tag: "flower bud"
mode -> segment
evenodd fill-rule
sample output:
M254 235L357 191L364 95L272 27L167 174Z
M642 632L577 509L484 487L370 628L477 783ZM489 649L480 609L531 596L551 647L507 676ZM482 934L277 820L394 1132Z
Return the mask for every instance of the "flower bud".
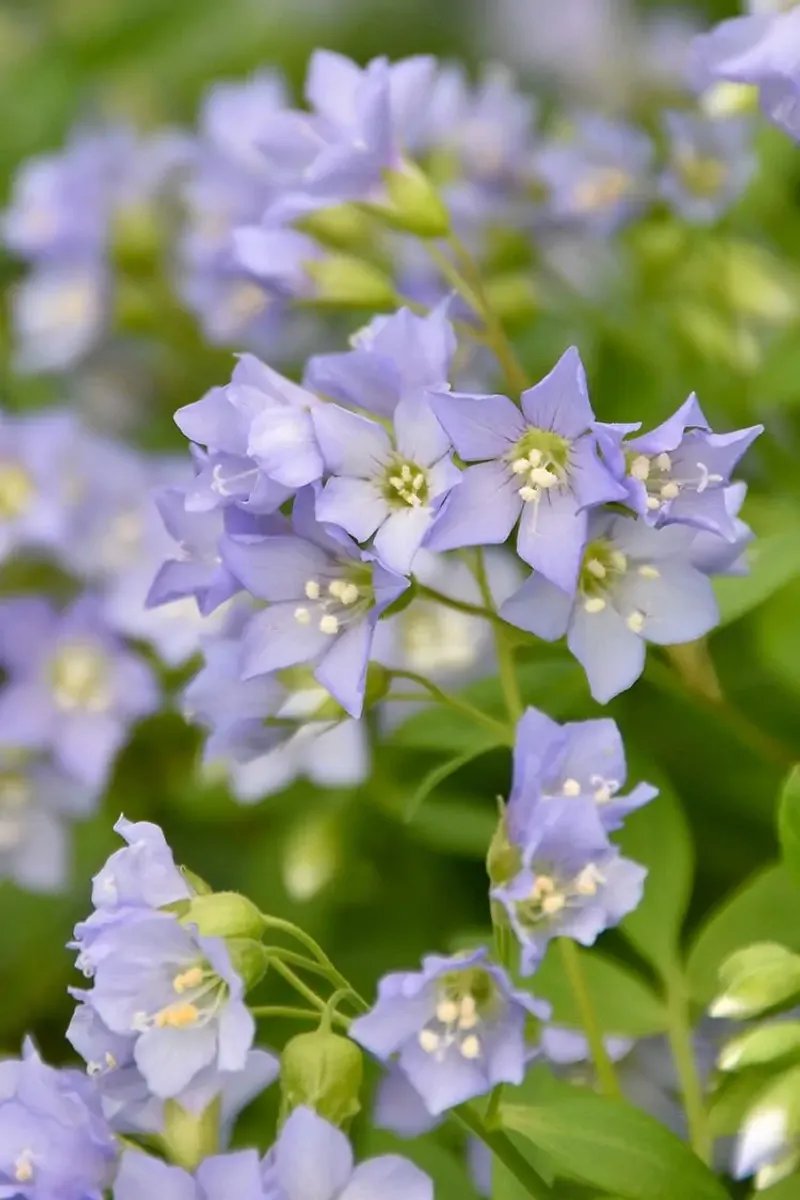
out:
M386 195L386 203L369 204L371 211L393 226L423 238L445 238L450 230L450 220L448 212L438 192L424 173L415 164L405 163L400 170L388 169L383 172Z
M772 1024L749 1030L726 1045L721 1052L717 1060L719 1068L724 1071L737 1071L748 1067L770 1063L778 1060L795 1057L800 1059L800 1021L791 1021Z
M351 250L370 245L371 240L372 224L368 215L354 204L346 203L314 211L301 217L294 222L295 227L313 237L323 245L339 250Z
M500 820L491 841L487 855L486 864L488 874L493 887L506 884L520 872L522 866L520 850L508 840L507 823L505 813L501 813Z
M798 1142L800 1134L800 1067L793 1067L760 1093L754 1106L748 1111L742 1124L734 1156L734 1171L737 1178L754 1175L756 1191L766 1189L793 1172L800 1161Z
M340 253L305 263L305 269L314 286L309 303L342 308L353 307L389 311L396 306L396 293L391 281L384 273L367 261Z
M489 305L498 318L505 323L526 322L540 310L540 298L533 279L530 274L523 272L506 272L487 279L485 290Z
M253 938L231 938L226 940L226 944L233 968L243 981L246 992L252 990L260 981L266 973L269 965L269 956L264 946Z
M194 924L201 935L227 937L260 937L264 928L264 922L260 912L248 898L236 892L218 892L194 897L182 917L183 922Z
M296 1107L307 1106L335 1125L340 1126L357 1114L360 1109L359 1095L363 1073L363 1058L361 1050L354 1042L322 1025L315 1032L298 1035L286 1044L281 1057L281 1081L284 1119Z
M205 1109L197 1113L183 1107L172 1098L164 1103L164 1121L161 1139L170 1162L191 1172L207 1157L216 1154L219 1149L221 1113L221 1098L219 1094Z
M719 968L723 990L709 1008L710 1016L743 1019L794 1001L800 994L800 957L777 943L758 943L734 954Z

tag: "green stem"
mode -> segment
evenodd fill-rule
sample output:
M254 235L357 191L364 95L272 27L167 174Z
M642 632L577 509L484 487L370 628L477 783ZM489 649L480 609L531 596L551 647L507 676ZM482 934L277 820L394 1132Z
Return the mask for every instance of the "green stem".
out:
M256 1018L283 1018L319 1022L321 1015L319 1011L287 1006L268 1005L251 1007L249 1011ZM338 1012L334 1012L329 1015L332 1022L339 1025L345 1030L349 1029L350 1020Z
M489 1129L473 1108L467 1105L463 1105L451 1111L450 1115L466 1128L472 1134L480 1139L505 1166L534 1200L550 1200L556 1196L554 1190L517 1148L504 1132L494 1129Z
M493 623L502 625L506 624L496 611L456 599L427 586L417 583L417 594L421 597L428 599L459 612L487 620Z
M449 244L461 268L455 274L464 279L470 292L477 299L477 306L473 306L482 319L486 328L487 340L503 370L514 396L526 390L528 383L527 377L517 358L500 320L495 313L484 287L481 271L471 254L454 233L449 239Z
M576 943L568 938L559 938L558 941L563 965L577 1005L599 1081L603 1091L609 1096L620 1097L621 1092L613 1065L608 1055L592 1001L587 988Z
M512 724L516 726L524 711L524 706L519 688L514 661L513 647L509 644L502 621L497 616L486 569L483 551L480 547L475 555L475 575L484 603L489 611L494 612L496 620L501 624L495 624L493 628L499 675L507 709Z
M325 1012L326 1004L293 970L278 958L270 960L270 966L276 971L301 995L319 1012Z
M425 677L413 672L402 670L393 670L389 673L393 679L405 679L415 683L422 687L437 701L465 715L475 722L490 730L492 734L507 744L513 745L513 730L509 729L504 722L499 721L488 714L458 697L445 692Z
M713 1142L708 1115L705 1104L702 1085L694 1053L686 983L681 969L675 966L665 977L668 1024L668 1035L681 1089L691 1145L698 1157L707 1164L711 1163Z
M336 987L348 989L358 1006L366 1011L370 1008L366 1002L336 967L332 961L315 939L293 923L280 918L261 913L261 917L266 928L272 929L283 932L301 942L310 952L325 970L327 976Z

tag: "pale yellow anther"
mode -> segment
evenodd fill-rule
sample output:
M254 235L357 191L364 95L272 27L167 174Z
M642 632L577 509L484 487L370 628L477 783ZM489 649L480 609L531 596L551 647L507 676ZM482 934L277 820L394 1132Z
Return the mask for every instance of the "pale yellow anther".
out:
M294 618L300 625L308 625L311 621L311 614L308 608L300 606L294 610Z
M0 519L10 519L18 516L28 508L34 496L34 488L32 480L20 464L13 462L5 462L0 465Z
M541 903L542 911L549 916L555 915L559 912L562 911L566 904L566 898L560 893L554 893L543 898Z
M416 492L422 489L425 483L425 477L422 473L418 473L412 480L412 489Z
M14 1165L14 1177L17 1182L22 1183L27 1183L32 1180L34 1173L30 1155L31 1151L24 1151L17 1159Z
M579 895L590 896L596 895L599 886L605 882L605 878L594 863L589 863L579 874L574 882L574 889Z
M404 483L402 479L398 476L392 476L389 478L389 482L392 487L399 492L402 492L404 488Z
M634 610L626 617L626 625L631 631L638 634L642 632L645 624L645 614L639 610Z
M656 497L652 496L648 496L647 499L646 506L648 510L653 511L660 509L661 505L661 501Z
M311 600L318 600L321 593L320 584L314 580L308 580L305 584L304 592L306 597Z
M417 508L422 507L422 500L418 494L410 493L403 496L411 507Z
M520 475L525 474L529 471L531 464L526 458L518 458L512 462L511 467L513 473Z
M595 558L591 558L586 563L586 570L596 578L601 580L607 577L607 569L600 560Z
M630 469L630 474L636 479L643 482L648 479L650 471L650 461L648 457L644 455L640 455L635 458L632 463Z
M590 597L584 601L584 610L589 614L598 614L606 608L607 604L606 600L601 597Z
M341 599L342 592L346 585L345 579L335 579L328 584L328 592L333 598Z
M559 481L558 474L545 467L535 467L530 470L529 477L532 484L540 487L549 488L557 484Z
M545 875L540 875L536 877L530 894L532 899L538 899L545 895L552 894L555 890L555 884L553 879Z
M331 614L326 614L321 617L319 624L319 628L322 633L331 636L339 632L339 623L337 618Z
M528 462L530 466L536 468L541 464L543 457L543 453L539 448L534 448L529 451L528 458Z
M406 484L412 480L412 470L408 464L404 464L401 469L401 477Z
M627 557L623 551L617 549L612 551L609 556L611 564L617 572L624 572L627 570L628 562Z
M359 599L360 593L358 586L351 582L346 582L342 588L339 597L342 603L346 606L351 606Z
M665 500L673 500L679 495L680 489L679 485L674 482L669 482L661 487L660 492L661 497Z
M201 966L194 966L179 974L173 979L173 988L179 994L197 987L203 981L204 972Z
M436 1016L438 1020L444 1024L448 1025L457 1021L459 1014L459 1007L457 1003L450 999L444 999L439 1002L436 1007Z
M106 1052L104 1058L106 1067L110 1070L116 1069L118 1065L118 1061L114 1055L110 1052Z
M440 1038L434 1031L427 1029L422 1029L417 1037L421 1048L428 1054L434 1053L440 1048L441 1042Z
M656 458L655 461L656 465L661 472L666 472L672 469L672 461L669 454L665 452L661 452Z
M466 1059L471 1061L479 1058L481 1053L481 1048L479 1040L475 1035L470 1035L461 1042L459 1049L462 1056Z
M638 574L643 578L653 580L660 578L660 573L657 568L648 564L638 567Z
M529 485L525 485L518 490L518 493L522 500L527 503L535 500L539 494L539 489Z
M612 789L608 783L603 783L594 791L594 798L596 802L601 804L609 802L612 797Z
M460 1029L465 1030L473 1028L478 1024L479 1020L476 1003L474 998L470 993L462 998L461 1002L459 1019L458 1023Z
M194 1004L187 1003L169 1006L156 1013L153 1019L156 1028L184 1028L194 1025L200 1017L200 1011Z
M566 796L573 797L580 795L582 790L579 781L573 778L569 778L564 781L562 789L562 794Z

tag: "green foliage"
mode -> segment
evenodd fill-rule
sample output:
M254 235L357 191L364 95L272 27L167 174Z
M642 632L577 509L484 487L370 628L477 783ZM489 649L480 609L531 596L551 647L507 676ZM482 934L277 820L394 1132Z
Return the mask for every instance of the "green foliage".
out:
M599 1023L604 1034L644 1037L663 1032L667 1025L666 1009L659 997L630 970L595 950L578 950L585 982ZM574 1028L580 1027L581 1021L575 998L566 976L557 946L552 946L537 973L529 982L530 990L553 1004L553 1018L556 1023Z
M787 868L793 875L800 890L800 768L795 767L791 772L784 784L781 795L779 810L779 832L784 862Z

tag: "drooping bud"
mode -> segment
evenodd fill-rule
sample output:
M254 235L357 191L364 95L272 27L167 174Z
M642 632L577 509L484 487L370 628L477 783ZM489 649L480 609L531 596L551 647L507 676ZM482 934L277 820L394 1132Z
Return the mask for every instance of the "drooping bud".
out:
M294 226L318 240L322 245L341 250L352 250L370 245L372 229L372 223L367 213L354 204L346 203L316 210L301 217L294 222Z
M264 920L258 909L247 897L235 892L219 892L199 895L192 899L182 917L183 922L194 924L202 935L230 938L243 937L259 937L264 929Z
M396 306L397 300L395 290L389 278L379 269L367 261L347 255L332 254L305 264L305 269L315 286L309 303L334 308L368 308L380 311L390 311Z
M281 1057L282 1114L284 1120L295 1107L307 1106L335 1125L340 1126L355 1116L360 1109L359 1095L363 1076L363 1055L358 1046L347 1037L334 1033L324 1022L315 1032L297 1035L286 1044Z
M719 968L723 989L708 1009L712 1017L732 1017L741 1019L757 1015L761 1012L794 1002L800 995L800 957L777 943L758 943L735 953Z
M256 986L267 972L269 965L269 956L264 946L253 938L231 938L225 940L232 966L244 983L245 991L249 991Z
M388 169L383 172L386 196L386 203L369 203L369 209L390 225L423 238L445 238L450 230L450 220L448 211L439 193L422 170L413 163L405 163L401 169Z
M164 1103L164 1123L161 1138L168 1161L191 1172L206 1158L219 1152L221 1113L221 1098L219 1094L205 1109L197 1113L183 1107L172 1098Z
M788 1058L800 1058L800 1020L771 1024L750 1030L734 1039L725 1046L719 1055L717 1062L720 1069L729 1072L741 1070L748 1067L765 1064Z
M500 820L491 841L487 855L486 862L487 872L493 887L501 886L507 883L519 873L522 866L520 850L509 841L507 823L505 812L501 810Z

